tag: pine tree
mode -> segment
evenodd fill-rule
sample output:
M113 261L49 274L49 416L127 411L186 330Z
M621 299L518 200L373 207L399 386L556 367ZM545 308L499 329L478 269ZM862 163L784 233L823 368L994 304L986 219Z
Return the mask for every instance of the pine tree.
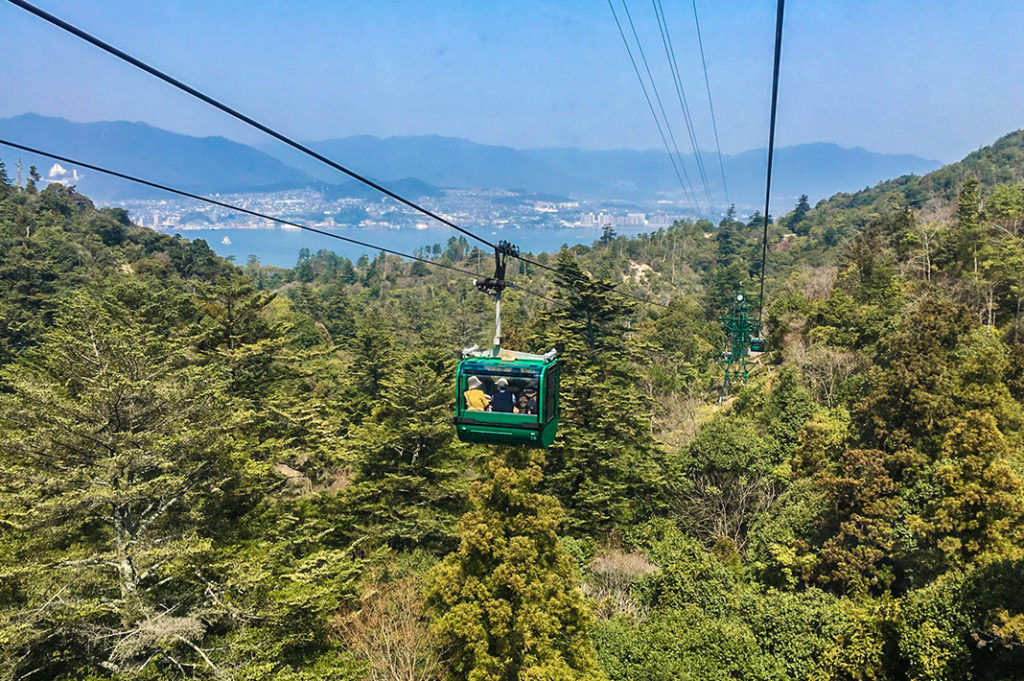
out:
M543 455L536 450L502 449L488 465L484 477L472 486L472 508L459 522L460 546L434 570L428 601L435 614L433 628L447 654L452 678L463 681L596 681L602 678L587 631L590 619L578 583L578 569L555 535L562 516L557 499L536 492L542 476Z
M799 235L808 235L810 226L806 224L806 219L811 209L808 199L808 195L804 194L799 197L797 204L791 214L785 218L786 226L792 231Z
M601 237L599 238L599 242L604 245L609 245L617 238L617 234L611 224L609 224L604 226Z
M973 325L970 316L963 307L926 298L910 312L899 331L886 335L880 344L879 360L883 368L872 373L873 387L867 397L855 408L864 425L866 440L889 452L913 449L932 456L936 455L941 444L943 428L948 427L959 406L956 399L957 379L955 369L950 362L950 355Z
M604 532L651 512L659 505L662 455L651 435L649 403L636 387L628 339L628 316L635 305L612 292L608 281L590 280L568 252L561 252L557 265L563 277L562 296L567 304L552 312L548 320L551 326L541 344L558 349L563 359L560 389L560 434L549 452L543 490L556 496L568 513L567 526L572 532Z
M349 433L345 448L353 479L353 485L346 489L341 500L347 520L342 531L352 533L353 538L368 537L397 549L419 548L441 550L453 548L452 529L458 516L465 508L465 486L462 482L465 465L465 448L454 441L450 420L451 391L446 378L455 370L450 360L438 351L430 351L408 359L404 364L384 377L380 392L372 402L373 408L369 417Z
M781 449L780 456L786 460L794 453L801 431L815 409L814 401L800 380L798 371L788 367L781 370L769 395L761 416L767 431L777 442Z
M346 407L356 421L372 411L380 394L383 390L386 378L392 373L396 365L398 350L393 331L385 318L381 314L371 313L361 318L357 323L355 335L349 345L353 358L349 373L349 393L346 399Z
M949 265L956 266L962 271L977 271L977 248L983 241L981 227L982 216L979 183L977 179L972 177L965 180L959 194L956 213L957 221L956 227L948 231L938 259Z
M31 165L29 171L29 175L26 184L25 191L31 194L35 194L38 192L37 185L41 180L41 177L37 170L36 165Z
M835 587L841 592L860 595L885 592L894 580L894 554L898 538L895 526L900 501L897 495L898 487L885 467L886 455L878 450L848 450L842 455L837 471L823 473L819 482L829 504L824 517L828 538L818 552L817 581Z
M202 330L196 344L199 350L213 363L222 363L230 367L231 378L227 389L232 395L254 400L264 397L273 383L290 371L286 363L281 361L287 353L284 348L283 327L268 320L266 309L277 294L269 292L256 292L245 277L234 275L223 279L202 292L204 317L201 322Z
M20 626L0 631L0 665L13 661L14 669L48 678L90 676L89 669L129 673L148 662L170 675L171 658L202 664L204 617L213 617L212 603L194 583L192 573L210 554L210 540L203 536L204 517L238 512L230 501L244 474L234 457L227 416L231 412L217 387L221 382L215 370L198 369L186 363L180 338L168 338L129 314L117 314L82 295L73 299L39 348L27 353L4 373L11 392L0 397L0 465L6 473L0 494L0 524L15 538L14 551L3 556L0 572L13 590Z

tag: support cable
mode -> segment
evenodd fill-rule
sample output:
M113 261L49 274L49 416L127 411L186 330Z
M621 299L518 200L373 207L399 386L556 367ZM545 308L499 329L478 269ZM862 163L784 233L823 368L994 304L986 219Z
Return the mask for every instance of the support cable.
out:
M276 217L239 206L158 183L134 176L59 155L3 139L0 139L0 144L71 165L77 166L195 200L242 213L255 217L329 237L360 246L421 262L432 266L449 270L479 278L479 273L390 249L325 231L292 221Z
M717 153L723 184L723 189L727 204L728 206L732 203L729 195L723 159L720 146L719 137L711 92L709 76L703 45L697 8L696 0L692 0L692 4L697 35L706 88Z
M430 266L455 272L477 278L481 277L480 273L361 241L336 234L225 202L130 175L7 140L0 139L0 144L12 148L115 177L184 197L292 227L374 250L421 262ZM563 304L534 290L519 285L514 282L507 282L508 287L536 296L557 305Z
M766 182L764 221L762 240L762 251L760 275L760 289L758 309L758 324L762 322L764 299L765 270L768 242L769 214L774 145L775 134L778 90L785 0L777 0L777 13L771 107Z
M693 152L694 158L709 206L709 210L713 210L714 202L712 197L708 180L689 108L668 26L661 0L652 0L652 3L673 82L684 120Z
M148 73L301 152L306 154L391 198L404 205L432 218L493 249L495 244L416 203L399 195L376 182L338 163L306 146L205 94L198 90L61 19L23 0L7 0L13 4L82 39L118 58Z
M7 0L11 3L43 19L48 22L194 97L271 136L403 204L456 230L493 249L498 246L439 215L326 157L188 85L65 21L23 0ZM603 289L611 291L616 287L595 282L580 276L563 273L557 269L521 256L515 256L521 261L583 283L594 283ZM329 236L379 250L388 250L300 225L293 225ZM616 290L620 295L661 307L668 307L663 304ZM205 197L199 197L161 186L156 187L203 201L210 201ZM80 164L101 172L107 172L99 167ZM133 181L137 178L114 174ZM247 211L238 207L224 206ZM260 214L259 217L274 218Z
M674 156L667 140L660 120L657 115L629 43L614 7L612 0L608 0L608 4L625 47L653 117L666 150L686 197L698 214L702 212L686 168L678 149L659 94L651 73L634 26L633 33L635 38L656 98L665 121L665 126L668 130L675 152ZM632 26L625 0L621 1Z

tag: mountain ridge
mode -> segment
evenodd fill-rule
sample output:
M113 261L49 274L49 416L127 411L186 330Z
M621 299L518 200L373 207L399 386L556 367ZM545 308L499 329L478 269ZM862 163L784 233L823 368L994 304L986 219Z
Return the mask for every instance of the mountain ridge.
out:
M462 138L437 135L404 135L384 137L357 135L307 144L362 174L392 185L397 177L420 192L417 196L438 195L437 187L515 190L579 198L648 201L679 198L680 191L668 156L659 150L588 150L571 147L521 148L481 144ZM261 192L328 184L344 195L363 197L366 192L338 173L278 142L250 146L221 136L196 137L167 131L144 122L112 121L81 123L35 113L0 119L0 134L16 141L199 193ZM796 196L806 193L815 200L846 191L855 191L892 177L935 170L941 164L909 154L881 154L858 147L846 148L827 141L777 148L772 200L782 206L791 205ZM722 157L729 183L729 199L742 210L754 210L763 200L765 150L754 149ZM159 193L93 173L82 173L82 189L99 199L150 198ZM726 204L716 159L708 169L710 189L715 198L715 212ZM41 169L52 168L52 161L21 155ZM693 188L703 205L703 189ZM693 158L683 155L691 167ZM703 151L707 162L713 155Z
M196 137L172 132L138 121L106 121L82 123L32 113L0 119L0 134L16 142L80 160L199 194L270 192L324 184L302 171L291 167L254 147L219 136ZM22 159L25 175L29 165L37 165L43 179L81 185L81 190L100 200L165 197L165 192L87 170L68 176L58 171L51 177L48 171L56 166L52 159L10 150ZM438 189L416 178L404 177L389 181L398 190L415 197L440 195ZM336 178L340 180L323 187L333 195L361 198L370 190L355 180ZM11 155L0 149L0 157Z
M305 143L327 155L342 158L353 167L384 177L402 172L439 186L490 188L513 188L590 198L647 199L667 194L678 195L679 187L669 160L664 151L623 149L587 150L570 147L553 147L518 149L509 146L480 144L462 138L433 135L411 135L387 136L357 135ZM858 147L846 148L828 141L777 148L773 199L785 201L806 192L817 200L842 191L853 191L901 174L929 172L941 166L940 162L907 154L883 154ZM760 148L723 156L732 201L741 206L756 207L762 201L766 150ZM332 171L276 142L257 145L260 149L312 175L327 179ZM709 169L709 187L719 202L725 195L715 160ZM695 178L692 153L683 157ZM705 163L714 155L704 150Z
M924 175L904 175L880 182L856 192L839 192L819 202L808 216L812 223L850 226L864 222L873 214L882 214L894 207L908 208L931 214L943 211L955 200L964 180L969 177L977 179L982 196L986 195L998 185L1024 181L1024 128L1003 135L991 144L980 147L959 160L945 165Z
M178 134L140 122L112 121L81 123L35 114L25 114L0 120L0 133L14 141L82 160L195 192L263 191L313 181L307 175L252 147L219 136L199 137ZM142 190L118 179L84 171L82 176L91 178L84 185L87 190L100 198L149 195L155 190ZM53 161L38 159L40 172L46 178Z

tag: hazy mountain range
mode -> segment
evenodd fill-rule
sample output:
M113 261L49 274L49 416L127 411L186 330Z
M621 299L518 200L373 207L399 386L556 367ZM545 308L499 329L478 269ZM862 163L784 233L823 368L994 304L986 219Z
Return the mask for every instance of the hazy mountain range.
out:
M437 187L512 189L580 198L646 200L680 197L679 185L665 152L626 150L592 151L570 148L525 149L479 144L464 139L434 136L373 137L356 136L307 143L322 153L413 198L438 193ZM28 114L0 120L0 137L198 193L258 192L325 184L333 196L371 196L372 192L278 142L253 147L220 137L195 137L162 130L143 123L123 122L75 123L64 119ZM938 168L941 163L907 154L884 154L823 143L778 148L776 154L773 199L789 204L791 199L804 192L814 200L842 191L854 191L907 173L922 174ZM765 150L753 150L723 157L730 199L741 207L754 207L763 201ZM62 168L51 178L74 182L86 193L100 200L155 196L157 192L88 171ZM24 167L33 162L46 178L54 162L0 147L0 153L13 177L16 159L21 156ZM725 203L717 155L703 152L705 168L714 201ZM701 187L692 155L683 159L699 192Z
M380 178L411 175L438 186L505 188L589 198L644 199L656 194L680 195L679 184L667 155L662 151L611 150L591 151L572 148L523 149L479 144L464 139L433 136L376 137L354 136L308 144L330 158L344 159L353 166ZM940 162L905 154L879 154L859 148L843 148L834 144L814 143L776 149L773 199L787 200L805 192L814 200L842 191L856 190L899 175L925 173L940 167ZM755 206L763 203L766 150L757 149L722 157L730 199L740 206ZM331 170L275 141L259 148L314 176L326 180ZM721 171L715 153L701 152L713 198L720 202L723 198ZM695 189L701 187L692 154L683 156Z

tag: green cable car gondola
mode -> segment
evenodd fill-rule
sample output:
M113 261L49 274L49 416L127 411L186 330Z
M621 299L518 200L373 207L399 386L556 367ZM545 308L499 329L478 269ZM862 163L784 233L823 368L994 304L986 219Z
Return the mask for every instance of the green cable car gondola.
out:
M542 356L501 350L497 356L472 349L466 353L458 366L455 422L459 439L466 442L500 444L514 444L539 447L550 447L556 433L558 422L558 392L559 368L554 350Z
M495 250L496 266L495 277L475 280L474 284L482 291L493 294L496 300L496 329L492 351L482 351L476 346L465 350L457 371L455 421L458 439L465 442L540 447L550 447L556 435L559 414L558 401L559 367L554 349L542 355L510 351L501 347L501 293L508 284L504 278L506 258L518 254L516 247L502 240Z

